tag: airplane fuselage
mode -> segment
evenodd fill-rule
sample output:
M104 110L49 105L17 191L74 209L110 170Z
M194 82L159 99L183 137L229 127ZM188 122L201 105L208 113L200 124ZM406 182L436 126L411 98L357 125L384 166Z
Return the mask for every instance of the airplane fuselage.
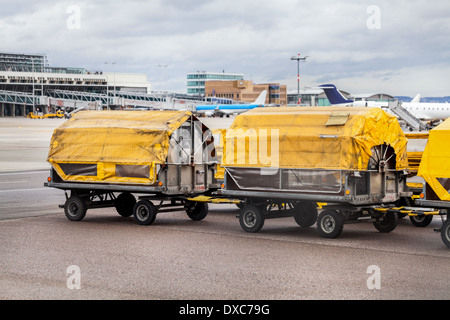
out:
M450 117L450 104L444 103L402 103L402 107L404 108L412 114L417 118L427 120L446 119Z
M238 114L252 109L260 106L262 105L252 104L237 104L235 105L200 105L196 107L196 112L200 114L205 114L209 115L216 114L218 115L223 114Z

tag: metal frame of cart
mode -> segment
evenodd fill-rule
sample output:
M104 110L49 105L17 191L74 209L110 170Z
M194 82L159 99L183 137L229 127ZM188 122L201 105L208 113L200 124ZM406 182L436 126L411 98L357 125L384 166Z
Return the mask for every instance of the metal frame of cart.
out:
M337 237L342 232L344 224L353 223L360 221L370 221L374 223L375 228L381 232L389 232L395 229L397 222L397 211L389 211L384 209L397 207L395 203L403 197L407 197L413 195L406 189L406 172L387 169L392 167L392 160L376 162L375 170L364 171L334 170L300 170L280 169L277 175L273 175L265 181L267 185L278 183L278 188L263 188L259 189L255 186L242 188L237 178L233 174L237 171L226 167L224 187L216 192L220 195L231 198L241 199L242 203L239 218L241 227L248 232L258 232L263 226L266 219L289 217L294 217L296 222L302 227L309 227L317 222L318 231L322 237L331 238ZM297 185L289 178L289 174L299 177L299 172L306 173L307 177L315 176L308 185L305 180L301 190L296 190ZM329 186L316 184L314 179L322 181L331 175L336 176L337 173L339 186L332 182L335 190L330 190ZM248 176L241 174L241 181L250 181L252 174L251 170L245 169ZM317 203L326 203L319 214Z

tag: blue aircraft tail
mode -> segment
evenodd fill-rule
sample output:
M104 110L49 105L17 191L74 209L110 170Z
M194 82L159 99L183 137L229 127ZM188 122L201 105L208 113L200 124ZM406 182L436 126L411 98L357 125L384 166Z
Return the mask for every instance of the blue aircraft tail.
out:
M353 100L346 99L339 91L334 84L325 84L318 87L323 89L331 105L346 104L354 103L353 102Z

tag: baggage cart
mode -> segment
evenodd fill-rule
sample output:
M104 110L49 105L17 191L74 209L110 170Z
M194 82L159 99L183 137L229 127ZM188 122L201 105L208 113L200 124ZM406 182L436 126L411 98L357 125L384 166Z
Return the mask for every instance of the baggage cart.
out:
M396 118L377 108L331 107L291 107L287 108L257 108L237 116L231 127L226 131L221 164L225 168L224 181L221 189L216 192L220 195L240 199L243 203L239 218L241 227L248 232L258 232L263 226L266 219L293 216L300 226L307 227L317 222L319 234L324 237L333 238L340 234L344 224L364 220L371 220L380 232L389 232L396 228L397 214L384 208L394 208L401 198L413 196L406 185L408 163L407 154L407 140ZM318 214L317 202L327 203Z
M442 227L434 229L435 231L440 232L442 240L447 247L450 247L450 159L450 119L449 118L430 131L427 143L420 162L417 175L424 179L423 188L419 198L415 200L415 205L429 211L434 212L434 214L422 215L417 216L422 220L421 226L426 226L431 222L433 215L441 215Z
M209 211L207 203L191 201L186 199L198 195L208 195L219 187L214 176L216 161L213 137L209 129L188 111L81 111L55 130L52 137L48 159L52 170L45 186L66 190L66 201L63 207L68 220L78 221L83 219L88 209L114 207L121 216L133 216L138 224L148 225L154 222L157 213L173 211L184 209L192 220L203 220Z

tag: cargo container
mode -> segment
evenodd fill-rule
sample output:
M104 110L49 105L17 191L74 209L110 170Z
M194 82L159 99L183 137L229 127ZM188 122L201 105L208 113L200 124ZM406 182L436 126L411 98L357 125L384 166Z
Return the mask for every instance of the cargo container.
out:
M240 213L240 224L245 231L256 232L262 228L266 219L293 215L300 226L311 226L317 221L319 233L325 237L336 237L341 233L344 224L367 218L372 220L376 228L382 232L393 231L397 222L396 214L382 209L397 203L401 198L412 195L406 185L408 163L407 154L407 140L396 118L377 108L333 107L291 107L287 108L257 108L237 116L231 127L227 129L223 147L222 164L225 170L223 187L217 192L223 196L239 198L245 204ZM318 216L317 202L328 203Z
M217 189L218 185L214 176L216 163L214 143L211 131L188 111L83 111L78 113L55 130L51 140L48 161L52 167L50 176L46 186L66 190L65 214L71 220L82 220L88 209L115 206L119 214L126 216L133 215L138 224L151 224L158 212L179 210L180 206L185 209L192 220L201 220L206 216L209 206L205 203L187 201L187 197L208 194ZM134 194L142 194L137 202Z

